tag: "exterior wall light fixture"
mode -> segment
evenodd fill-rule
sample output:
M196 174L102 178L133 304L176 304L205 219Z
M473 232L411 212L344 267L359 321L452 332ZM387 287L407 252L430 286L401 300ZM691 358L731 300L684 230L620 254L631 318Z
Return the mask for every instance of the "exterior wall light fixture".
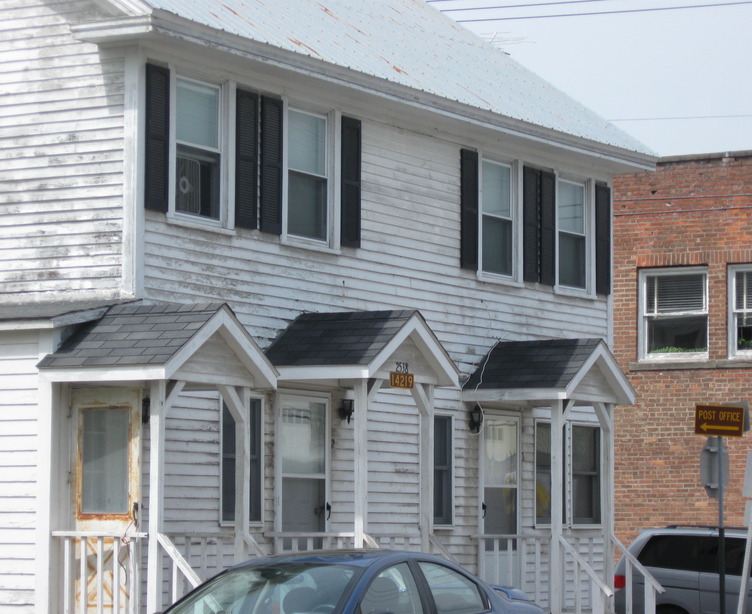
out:
M480 433L481 426L483 422L483 413L482 408L477 403L469 412L469 424L470 430L476 433Z
M341 405L339 409L339 413L340 419L344 420L346 419L349 425L354 412L354 400L345 398L341 400Z

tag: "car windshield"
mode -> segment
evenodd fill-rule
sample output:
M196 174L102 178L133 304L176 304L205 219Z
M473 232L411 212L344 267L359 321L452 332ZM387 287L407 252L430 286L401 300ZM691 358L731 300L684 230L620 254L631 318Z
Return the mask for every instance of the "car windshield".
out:
M221 575L214 579L169 611L169 614L329 614L336 612L358 572L358 568L346 565L296 562L242 567Z

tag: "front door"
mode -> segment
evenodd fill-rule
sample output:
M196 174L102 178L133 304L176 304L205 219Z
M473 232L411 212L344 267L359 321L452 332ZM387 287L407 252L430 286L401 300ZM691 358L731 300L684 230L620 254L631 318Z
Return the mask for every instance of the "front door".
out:
M519 420L515 417L487 413L483 422L482 459L481 463L483 484L481 511L484 537L485 565L489 581L506 584L516 584L518 579L517 556L519 461L518 446Z
M141 393L136 389L76 389L72 394L76 433L73 476L75 528L79 535L76 544L75 595L77 611L81 611L82 599L87 603L86 611L126 612L136 572L138 543L128 536L138 531L139 518Z
M297 533L301 536L294 541L296 548L305 549L311 546L317 547L321 545L320 537L312 541L305 536L326 531L326 520L331 508L327 502L328 431L327 416L328 403L325 399L293 396L284 396L281 400L281 422L280 437L281 449L282 515L281 530L286 533Z

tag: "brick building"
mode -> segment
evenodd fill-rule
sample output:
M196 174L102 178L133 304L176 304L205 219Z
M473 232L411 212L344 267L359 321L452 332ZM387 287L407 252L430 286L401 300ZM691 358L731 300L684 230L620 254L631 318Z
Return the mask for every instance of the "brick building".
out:
M662 158L656 171L617 176L614 181L614 354L637 392L637 405L616 412L615 483L616 534L626 545L641 528L677 523L688 524L715 524L718 520L718 502L707 496L700 480L699 457L706 438L694 434L695 403L726 403L752 399L752 181L752 151ZM741 495L748 449L752 449L752 433L740 438L723 438L730 457L730 479L724 500L726 527L743 524L744 501Z

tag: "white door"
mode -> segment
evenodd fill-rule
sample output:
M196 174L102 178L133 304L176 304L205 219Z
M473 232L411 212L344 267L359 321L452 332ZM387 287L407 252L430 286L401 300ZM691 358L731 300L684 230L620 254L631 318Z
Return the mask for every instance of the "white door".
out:
M486 559L485 568L489 577L484 579L503 584L516 584L518 579L517 554L518 510L519 459L518 448L518 437L519 423L516 417L486 413L483 424L482 459L481 465L483 484L481 509L483 532L485 536L484 545Z
M76 530L82 535L76 544L76 609L80 611L82 599L86 600L88 611L126 612L136 574L136 552L139 544L128 536L137 531L139 522L141 393L136 389L76 389L72 394L72 404L76 430L73 465L73 510Z

